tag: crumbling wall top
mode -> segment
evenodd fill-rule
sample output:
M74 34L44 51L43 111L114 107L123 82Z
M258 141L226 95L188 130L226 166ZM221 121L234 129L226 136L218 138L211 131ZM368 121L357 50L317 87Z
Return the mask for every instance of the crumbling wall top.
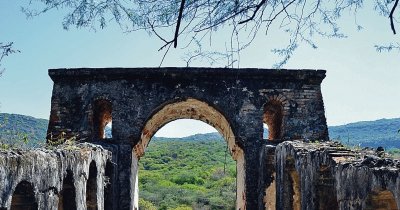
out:
M161 77L163 78L167 77L187 79L188 78L212 78L216 79L221 78L221 79L232 78L254 78L278 81L294 81L298 80L307 81L311 83L320 84L325 77L326 70L319 70L301 69L297 70L281 69L270 69L248 68L241 68L237 69L229 68L214 68L192 67L188 68L178 67L150 68L71 68L49 69L49 75L53 81L72 79L95 79L108 80L123 79L146 78L150 77L155 78Z

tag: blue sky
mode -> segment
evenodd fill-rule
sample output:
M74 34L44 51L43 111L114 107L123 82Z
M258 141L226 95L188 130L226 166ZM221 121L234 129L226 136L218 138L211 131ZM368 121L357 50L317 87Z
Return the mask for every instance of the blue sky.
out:
M52 68L95 67L149 67L158 66L163 53L156 50L163 44L154 36L149 36L144 32L123 33L118 26L110 23L105 29L95 31L87 29L78 29L72 28L67 31L62 28L62 20L63 16L61 11L52 11L32 19L27 19L20 9L21 4L28 1L0 0L0 42L14 41L15 47L22 52L5 58L1 66L7 70L0 79L0 112L24 114L40 118L48 118L50 106L52 83L47 74L47 69ZM284 68L303 69L327 69L327 77L323 82L322 88L328 124L335 125L358 121L400 117L400 53L395 51L390 53L377 53L373 46L381 43L400 42L400 36L391 34L388 20L375 14L371 9L364 9L356 20L365 27L362 31L357 31L352 16L344 17L340 22L343 32L350 36L346 39L325 39L315 38L319 48L315 50L303 44ZM260 33L254 43L240 55L240 67L270 68L278 60L270 51L273 47L282 46L282 34L277 31L272 31L267 37ZM174 128L183 131L179 126L190 125L185 130L193 132L207 132L213 129L203 124L189 123L185 121L178 121L166 127L168 131L166 136L173 136L175 132ZM186 66L182 59L186 50L178 49L170 52L167 56L163 66ZM215 33L214 41L223 43L227 41L226 32ZM207 65L197 62L194 66Z

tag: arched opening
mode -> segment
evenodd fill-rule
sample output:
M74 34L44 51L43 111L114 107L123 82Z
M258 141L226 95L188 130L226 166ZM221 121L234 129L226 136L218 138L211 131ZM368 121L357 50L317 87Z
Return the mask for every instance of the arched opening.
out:
M331 209L334 210L339 209L338 204L336 193L336 189L334 185L335 180L329 166L323 165L321 165L319 171L319 176L317 184L317 194L318 200L319 210Z
M285 168L283 176L284 176L284 181L283 185L284 189L283 196L284 196L283 205L285 210L300 210L301 208L301 188L300 177L295 167L295 163L294 158L290 156L286 158L285 164Z
M89 169L89 173L87 182L86 187L86 202L87 210L96 210L98 209L97 202L97 169L96 164L93 160L90 164Z
M245 209L245 189L244 182L245 184L244 158L243 151L236 143L234 133L227 120L221 113L206 103L193 99L186 99L188 100L172 103L164 106L148 120L143 129L141 139L135 147L133 153L132 173L133 175L132 180L134 188L132 197L133 199L133 208L137 208L139 199L138 194L138 159L143 156L145 150L149 144L150 140L159 129L168 123L178 119L193 119L202 121L214 127L222 136L227 143L227 150L228 152L236 162L236 209Z
M21 181L16 187L13 194L11 204L11 210L36 210L38 209L38 205L36 201L35 196L33 189L33 187L30 182L25 181Z
M112 106L111 102L105 99L99 99L94 102L93 113L93 131L94 137L95 139L99 139L112 138Z
M114 178L113 175L114 167L111 161L107 161L105 169L105 175L104 180L105 178L104 191L104 209L107 210L112 210L116 208L113 208L113 201L114 189L113 182Z
M75 210L76 208L76 192L74 184L73 174L72 171L68 170L67 169L67 174L63 181L63 184L62 189L59 194L59 198L58 209L61 210Z
M398 210L398 207L395 199L393 193L387 190L373 190L368 196L365 203L365 210Z
M264 125L264 129L265 131L265 127L267 128L268 132L268 137L266 138L265 133L264 131L264 139L273 140L280 139L282 136L282 132L283 112L283 106L281 102L276 100L270 100L269 102L264 105L263 121Z

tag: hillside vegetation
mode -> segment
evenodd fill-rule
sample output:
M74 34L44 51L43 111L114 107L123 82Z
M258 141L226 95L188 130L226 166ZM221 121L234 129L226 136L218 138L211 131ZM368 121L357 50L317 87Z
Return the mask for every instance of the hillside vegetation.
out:
M362 147L371 147L375 148L381 146L388 149L400 148L400 133L398 132L400 128L400 118L396 118L392 119L382 119L374 121L369 121L357 122L344 125L336 126L329 126L329 134L331 139L340 141L344 144L349 145L356 145Z
M35 118L29 116L14 114L0 113L0 143L12 145L25 146L31 147L33 146L37 146L44 143L45 141L48 123L48 120Z
M140 167L139 176L140 202L142 209L144 205L149 205L159 209L234 209L236 197L236 165L226 148L226 144L217 134L207 134L208 138L198 139L199 135L183 138L153 138L150 143L143 158L139 161Z

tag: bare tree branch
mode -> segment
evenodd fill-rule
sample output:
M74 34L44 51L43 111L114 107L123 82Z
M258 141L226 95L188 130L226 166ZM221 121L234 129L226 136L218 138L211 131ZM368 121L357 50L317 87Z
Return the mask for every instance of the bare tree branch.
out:
M397 8L399 0L395 0L395 2L392 8L389 16L391 24L391 28L394 34L396 34L396 32L394 24L394 19L393 15L395 11L396 7Z
M163 56L159 65L159 67L161 67L163 63L165 58L169 51L171 46L172 46L172 42L168 44L168 46L168 47ZM167 46L167 43L166 45L165 44L163 48L166 46Z
M252 20L253 20L256 15L258 11L261 7L262 6L267 2L266 0L262 0L256 7L255 11L254 11L252 16L249 18L245 20L239 22L238 24L243 24L248 22Z
M181 0L181 5L179 10L179 14L178 16L176 28L175 32L174 41L174 48L178 47L177 46L178 37L179 33L179 30L182 18L183 10L184 10L185 0Z
M13 49L13 44L15 43L11 42L6 43L0 42L0 49L1 53L0 58L0 65L1 67L1 63L4 57L9 56L11 54L16 53L21 51ZM3 73L4 71L5 70L0 68L0 77Z

